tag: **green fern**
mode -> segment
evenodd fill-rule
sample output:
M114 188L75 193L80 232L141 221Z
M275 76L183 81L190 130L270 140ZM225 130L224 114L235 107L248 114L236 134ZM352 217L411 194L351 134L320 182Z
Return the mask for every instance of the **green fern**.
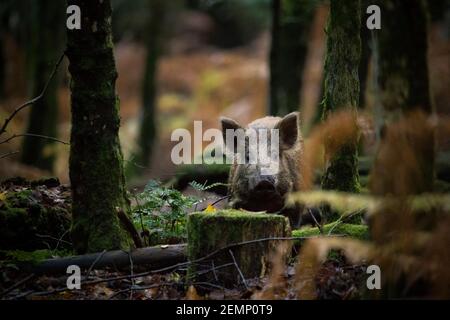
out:
M228 184L218 182L210 185L207 185L207 181L203 184L199 183L195 181L193 181L188 184L195 189L195 190L204 192L218 186L228 186Z

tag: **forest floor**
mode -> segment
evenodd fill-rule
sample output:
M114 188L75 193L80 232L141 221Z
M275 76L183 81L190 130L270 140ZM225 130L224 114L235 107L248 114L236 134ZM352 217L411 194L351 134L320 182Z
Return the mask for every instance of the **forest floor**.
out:
M179 266L166 273L153 273L138 265L123 270L111 269L96 270L92 267L82 272L82 290L69 290L66 284L69 274L35 275L23 267L32 265L44 259L61 257L72 254L71 245L67 230L70 224L70 217L66 216L70 209L70 188L53 179L49 179L31 183L23 179L16 179L2 183L0 193L0 216L4 216L8 209L21 210L29 216L39 208L42 218L48 213L45 208L52 208L52 214L60 220L59 229L42 230L45 226L35 227L40 224L33 221L30 229L25 224L21 230L24 240L21 246L34 245L35 247L27 251L16 250L12 247L0 252L0 299L30 299L34 300L49 299L133 299L138 300L155 299L296 299L296 262L293 258L288 265L280 263L272 268L274 271L261 278L249 279L233 288L225 288L219 281L193 283L189 286L185 285L187 265ZM333 255L321 266L314 279L318 299L354 299L362 296L362 286L365 282L365 266L349 264L342 255ZM19 201L13 202L11 194L22 195ZM3 235L0 240L12 245L13 243ZM26 242L26 238L33 238L31 244ZM42 233L36 238L37 229ZM298 246L292 253L297 252ZM52 226L58 225L52 222Z
M85 272L80 290L69 290L66 284L68 275L54 276L35 276L17 271L1 271L2 285L1 299L12 300L22 299L39 300L101 300L122 299L145 300L151 299L160 300L184 299L191 300L209 299L213 300L234 299L296 299L295 266L289 264L275 283L269 275L262 278L246 279L246 286L240 285L233 288L226 288L217 283L195 283L187 287L184 281L185 270L179 270L175 272L135 277L129 272L120 272L108 270L92 270L88 276ZM362 297L364 293L362 288L365 283L365 266L349 264L343 261L329 259L323 264L314 280L316 287L317 299L333 299L338 300L357 299ZM14 286L18 287L10 290Z

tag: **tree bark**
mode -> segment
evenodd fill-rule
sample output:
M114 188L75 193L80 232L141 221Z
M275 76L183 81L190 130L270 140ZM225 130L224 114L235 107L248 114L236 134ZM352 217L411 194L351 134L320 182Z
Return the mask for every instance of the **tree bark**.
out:
M64 3L59 1L49 0L45 0L38 3L34 1L30 3L29 11L30 15L29 38L27 57L28 61L29 75L32 80L31 96L35 97L39 95L44 87L49 78L55 63L61 54L63 46L64 11ZM28 122L27 133L43 135L53 137L57 137L58 104L57 100L58 78L57 76L49 85L44 96L32 106ZM23 141L21 159L23 163L47 170L52 171L55 158L56 158L56 146L54 141L27 136Z
M427 116L435 112L431 96L427 55L428 45L428 32L429 14L426 0L412 0L407 2L400 0L385 0L377 2L382 12L382 30L377 30L380 54L380 78L381 102L384 114L383 118L387 125L394 123L400 118L417 111L421 111ZM427 144L419 151L415 152L415 156L420 168L422 185L416 185L416 193L432 191L435 172L434 166L435 158L435 139L434 134L426 123L423 123L423 127L429 128L427 132L422 132L422 136L428 135ZM416 144L415 149L420 140L411 143Z
M162 26L164 18L164 9L165 3L161 0L149 0L148 5L150 13L148 28L147 45L147 53L145 65L144 77L142 83L142 109L141 120L138 139L138 151L136 157L136 162L142 166L147 167L150 163L153 147L156 137L156 123L155 119L156 109L157 88L156 81L158 61L161 53L162 31ZM134 166L132 172L137 173L139 168Z
M401 0L384 0L379 2L382 13L382 28L378 32L380 55L380 83L382 94L382 104L387 111L409 111L418 108L428 113L432 111L430 92L427 56L428 45L427 41L428 13L426 2L422 0L414 0L406 2Z
M225 210L212 214L206 214L202 212L189 214L187 222L188 244L188 258L192 263L189 267L187 278L191 281L213 281L218 278L226 286L234 287L238 283L245 282L245 279L264 276L269 270L271 258L283 244L276 240L256 242L243 246L236 246L230 250L222 250L228 246L238 243L276 237L280 238L291 237L291 230L288 218L274 214L256 213L232 210ZM289 254L290 242L283 252L286 258ZM214 267L223 269L211 272L206 272ZM194 263L197 259L202 259L202 263Z
M270 55L270 95L269 114L276 116L283 116L291 112L299 110L300 98L300 92L304 65L307 53L307 48L314 12L316 2L312 0L272 0L272 39Z
M129 249L133 242L121 225L117 215L119 209L129 214L130 206L127 196L123 168L123 158L118 135L120 125L119 110L119 100L116 95L115 86L117 75L113 53L111 26L111 5L109 0L96 1L88 0L69 0L68 5L78 5L81 10L81 30L67 30L68 41L67 54L70 61L69 70L71 74L71 96L72 118L71 145L69 166L73 200L72 240L76 251L80 253L116 249Z
M369 68L371 57L370 43L371 37L371 30L368 29L365 22L364 24L362 21L360 30L361 42L361 55L358 73L360 82L359 99L359 104L357 108L364 109L366 105L365 96L368 82ZM367 8L370 4L370 0L361 0L361 17L365 17Z
M325 87L323 113L324 119L337 110L344 110L356 114L356 109L358 105L360 87L358 71L361 53L360 27L361 21L361 8L359 0L340 1L336 0L330 0L330 14L327 29L327 48L325 66ZM326 161L326 170L322 180L322 188L350 192L358 192L360 188L358 170L358 154L357 149L358 137L348 137L349 141L344 143L334 155L329 154L329 143L325 145Z
M0 99L4 98L5 94L5 62L4 47L3 43L4 39L3 40L3 35L0 31Z

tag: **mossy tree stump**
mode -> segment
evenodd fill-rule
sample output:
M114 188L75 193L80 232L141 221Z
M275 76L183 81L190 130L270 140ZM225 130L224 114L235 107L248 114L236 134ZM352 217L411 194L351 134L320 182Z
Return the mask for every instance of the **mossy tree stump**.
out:
M270 269L271 259L279 246L287 240L267 240L268 238L291 237L291 232L288 218L280 215L231 210L225 210L214 213L193 213L188 216L187 224L188 240L188 257L191 262L188 272L188 282L206 281L211 282L217 281L225 286L230 287L242 283L246 279L262 276ZM290 243L281 253L286 256L290 251ZM233 245L258 239L266 239L245 244Z

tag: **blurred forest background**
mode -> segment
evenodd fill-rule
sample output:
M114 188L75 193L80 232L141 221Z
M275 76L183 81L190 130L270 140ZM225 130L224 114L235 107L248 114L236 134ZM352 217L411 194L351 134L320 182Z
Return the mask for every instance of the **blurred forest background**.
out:
M293 57L288 57L278 64L279 80L282 86L293 86L297 95L289 105L301 112L303 134L320 118L323 87L323 71L325 47L325 28L329 7L325 1L304 1L301 14L295 12L295 1L284 1L288 6L281 19L276 17L277 0L185 0L165 1L137 0L131 1L113 0L113 26L116 62L118 73L117 89L121 102L121 124L120 135L129 181L133 185L139 185L150 178L168 180L176 169L170 160L170 133L180 127L191 128L194 120L203 120L203 128L219 127L218 118L220 114L237 119L243 124L269 113L286 114L289 110L269 110L270 69L276 45L287 46ZM54 65L65 48L65 5L63 1L4 0L0 5L0 118L4 118L24 101L38 95L44 86ZM16 176L31 178L55 175L68 184L68 145L34 137L20 137L0 146L0 154L20 151L1 160L0 179ZM70 140L70 108L69 77L65 59L55 79L50 85L44 99L15 117L9 128L9 132L38 134L55 137L63 141ZM437 114L450 113L450 71L449 12L444 1L428 1L431 17L428 57L431 88ZM362 81L361 106L370 111L375 101L373 77L374 70L371 58L374 54L370 32L363 30L363 52L362 75L367 81ZM363 29L367 14L362 12ZM142 126L142 120L155 119ZM289 13L297 19L289 22ZM280 36L272 40L272 34Z
M449 297L450 274L448 270L450 163L450 0L332 0L111 0L114 56L118 77L114 91L115 72L110 37L110 2L68 1L82 5L87 14L83 30L66 30L67 2L50 0L1 0L0 7L0 120L0 181L13 177L23 177L31 181L16 179L2 182L0 196L3 217L0 244L7 249L33 250L49 248L51 256L81 253L128 247L131 236L136 247L189 242L185 214L192 211L214 212L225 204L205 201L213 196L222 202L229 165L177 167L171 162L171 133L180 127L193 131L194 120L202 120L203 130L219 127L219 116L228 116L243 124L266 115L282 116L299 110L305 150L300 158L301 192L290 194L288 202L305 204L305 208L325 211L320 224L309 210L316 227L294 230L301 250L295 273L290 265L286 270L301 298L313 298L315 289L308 284L330 249L342 249L350 260L366 261L368 256L381 266L388 284L385 297L415 296ZM332 289L318 296L348 299L356 286L352 283L337 295L334 280L363 283L357 277L366 271L359 265L346 266L351 274L341 278L346 260L324 265L333 271L318 274ZM285 272L284 263L275 266L265 289L255 295L261 298L279 298L278 291L286 284L280 275ZM381 5L381 30L371 31L365 26L370 4ZM116 92L120 99L120 138L129 193L125 192L121 154L117 141ZM422 275L432 283L432 291L409 294L411 283L420 283ZM55 213L55 220L34 221L40 211ZM366 243L331 237L333 231L349 235ZM16 298L23 296L10 283L4 293ZM135 290L133 285L108 296L113 297ZM302 243L305 234L322 236ZM23 104L34 97L40 97L35 103ZM53 294L45 285L43 295ZM53 179L41 178L57 176L63 185ZM202 196L196 201L189 192ZM178 286L182 280L169 280ZM165 281L149 278L150 283ZM247 297L247 289L239 297Z

